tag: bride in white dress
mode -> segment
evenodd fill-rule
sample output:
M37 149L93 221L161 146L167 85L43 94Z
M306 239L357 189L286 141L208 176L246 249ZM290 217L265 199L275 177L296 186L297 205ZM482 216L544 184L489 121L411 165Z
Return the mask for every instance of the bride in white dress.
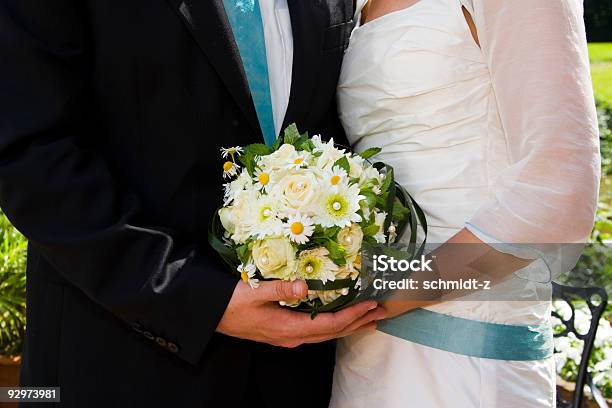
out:
M592 227L598 192L599 176L598 132L589 71L581 0L372 0L367 13L354 31L345 56L338 91L340 115L350 141L358 152L377 145L384 149L378 158L394 167L396 178L425 210L429 225L429 242L560 243L584 241ZM505 329L547 327L551 302L457 301L440 302L381 323L377 332L349 337L339 342L331 406L336 408L377 407L454 407L553 407L555 403L555 370L550 348L550 332L542 332L540 349L533 350L536 337L513 344L513 335L503 335ZM414 323L433 331L417 339ZM408 311L391 310L392 316Z

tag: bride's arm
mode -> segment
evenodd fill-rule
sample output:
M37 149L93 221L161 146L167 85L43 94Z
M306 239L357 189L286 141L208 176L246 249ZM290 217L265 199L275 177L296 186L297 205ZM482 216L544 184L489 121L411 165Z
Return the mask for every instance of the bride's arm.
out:
M489 66L495 95L510 157L511 165L501 173L492 186L493 198L479 209L469 221L468 225L504 243L560 243L582 241L589 235L592 228L597 202L600 168L598 130L589 67L589 63L581 0L472 0L472 12L485 58Z
M477 237L493 242L512 244L564 243L584 241L591 231L597 202L600 170L598 131L590 76L581 2L574 0L462 0L474 20L480 45L487 61L509 153L510 164L493 182L491 199L480 207L462 230L436 251L437 274L425 273L411 275L418 280L441 279L445 280L468 279L495 270L495 278L500 280L531 262L496 250ZM453 293L411 293L409 300L406 293L400 293L385 305L391 316L438 301L442 295L453 298Z

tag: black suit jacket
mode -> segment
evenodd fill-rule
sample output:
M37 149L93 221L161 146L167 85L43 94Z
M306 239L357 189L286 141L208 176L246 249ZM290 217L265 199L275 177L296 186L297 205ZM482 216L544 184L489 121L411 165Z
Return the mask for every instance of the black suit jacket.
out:
M333 345L329 343L287 350L218 335L215 331L236 283L207 244L206 227L221 199L221 146L243 145L263 140L221 0L59 0L53 1L1 0L0 9L0 204L13 223L30 239L28 266L28 321L21 380L24 386L61 386L62 407L169 406L187 407L246 406L327 406L333 367ZM288 0L295 44L292 87L285 124L296 122L301 129L343 140L335 106L335 90L342 57L352 26L353 0Z

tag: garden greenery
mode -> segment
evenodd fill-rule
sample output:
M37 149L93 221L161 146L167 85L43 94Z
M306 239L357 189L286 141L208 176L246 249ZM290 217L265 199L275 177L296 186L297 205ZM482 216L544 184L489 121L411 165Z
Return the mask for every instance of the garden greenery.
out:
M11 356L21 354L22 340L25 329L26 319L25 313L26 305L25 297L26 283L26 274L25 276L27 244L25 237L14 228L4 214L0 212L0 333L0 355Z

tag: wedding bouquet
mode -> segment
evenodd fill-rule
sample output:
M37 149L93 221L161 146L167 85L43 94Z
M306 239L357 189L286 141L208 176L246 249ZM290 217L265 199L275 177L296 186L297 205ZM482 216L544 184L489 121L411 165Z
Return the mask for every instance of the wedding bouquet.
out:
M295 125L291 125L272 147L262 144L222 149L224 177L229 180L224 186L225 192L223 205L213 219L209 233L209 241L231 269L253 288L257 288L260 280L280 279L289 281L299 279L305 280L309 288L308 296L293 303L280 302L285 306L312 313L337 310L349 304L358 294L361 282L361 249L364 244L389 244L402 234L408 224L417 222L411 215L415 210L415 202L394 180L392 168L381 163L370 164L369 159L381 151L374 147L357 155L336 145L333 141L325 142L319 137L300 133Z

